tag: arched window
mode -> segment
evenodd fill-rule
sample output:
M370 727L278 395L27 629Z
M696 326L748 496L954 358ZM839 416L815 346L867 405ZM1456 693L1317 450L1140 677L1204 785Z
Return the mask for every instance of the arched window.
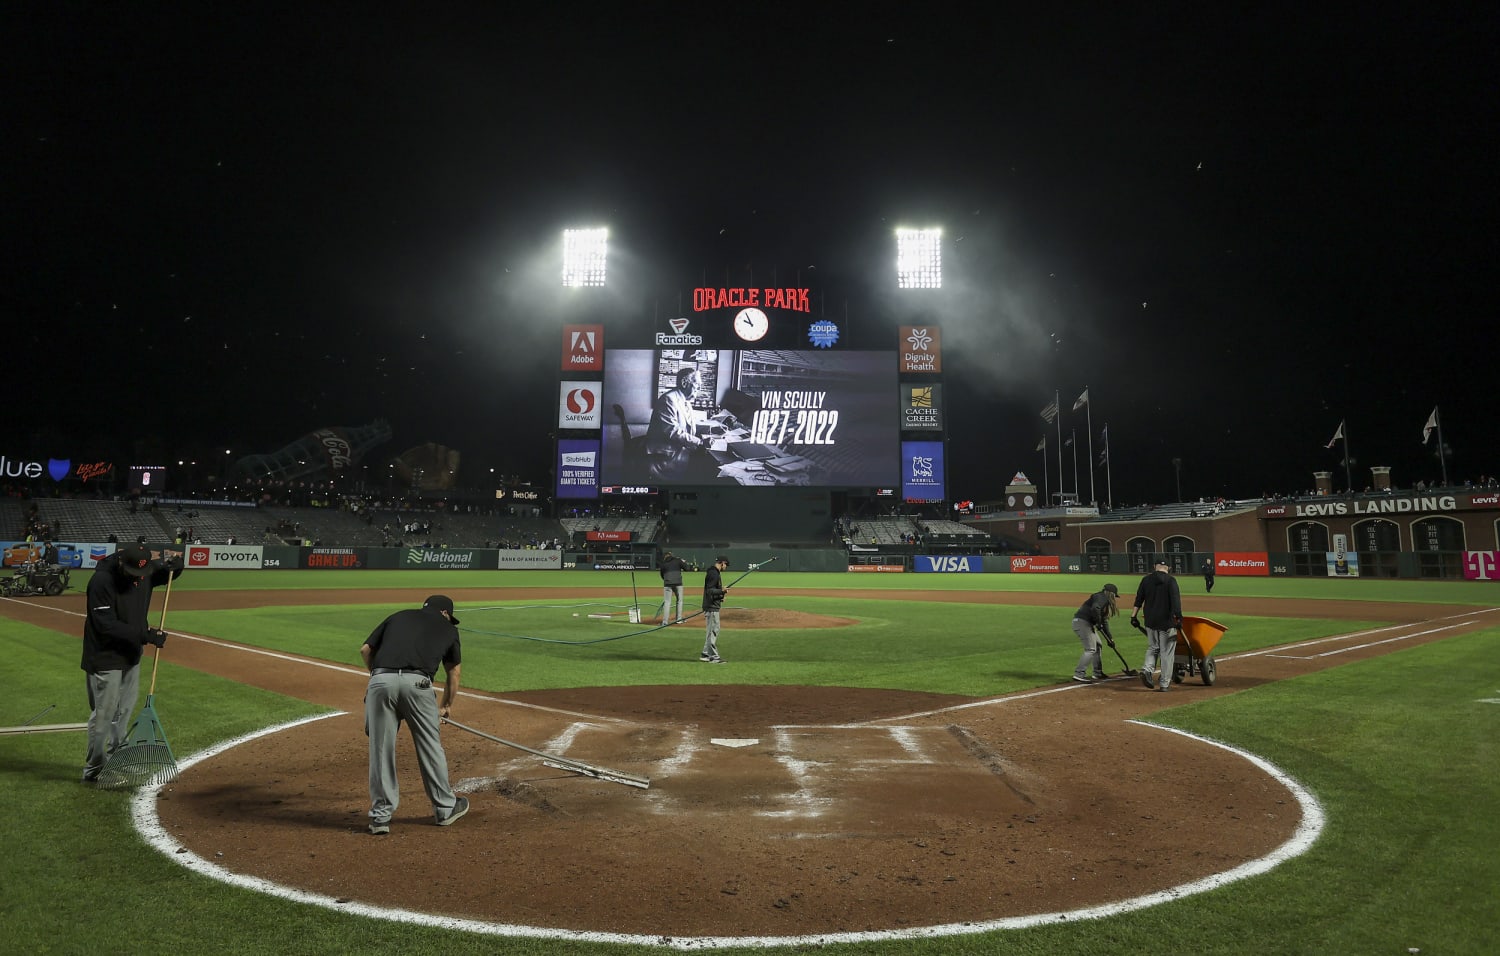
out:
M1431 515L1413 521L1410 526L1413 549L1417 555L1419 578L1463 578L1463 553L1466 548L1464 525L1456 519L1442 515Z

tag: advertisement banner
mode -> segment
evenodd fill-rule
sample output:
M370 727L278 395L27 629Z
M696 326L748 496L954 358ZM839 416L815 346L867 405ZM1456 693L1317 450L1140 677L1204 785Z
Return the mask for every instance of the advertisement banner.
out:
M90 569L114 551L118 545L108 543L53 542L57 550L53 563L71 569ZM41 561L45 556L45 546L40 543L29 544L24 541L0 542L3 549L3 567L16 567Z
M263 547L258 545L251 546L229 545L187 545L185 553L185 567L199 569L261 569L263 560Z
M591 541L614 541L627 542L632 539L632 532L628 531L613 530L609 531L601 530L591 530L586 533L586 540Z
M421 546L404 548L400 555L400 569L474 570L485 567L480 557L484 552L474 549L454 549L419 547Z
M562 371L602 371L604 366L604 354L603 350L604 330L603 325L564 325L563 330Z
M863 564L857 565L848 565L848 572L868 572L901 573L905 571L904 565L887 565L879 564L875 565Z
M922 327L904 326L899 327L900 373L940 373L942 369L941 331L936 325L927 325Z
M1359 577L1359 559L1357 553L1331 551L1326 553L1327 576L1332 577Z
M527 570L546 569L556 570L562 568L562 552L558 550L502 550L498 553L498 568L502 570L511 569L523 569Z
M983 558L979 555L919 555L914 557L914 571L921 573L980 573L983 569Z
M602 426L601 403L601 386L599 382L581 381L564 381L560 383L558 427L564 429L598 429Z
M1061 573L1061 562L1059 556L1011 556L1010 561L1010 569L1012 573Z
M558 459L556 497L560 499L567 498L597 498L599 494L599 469L600 443L596 440L561 439L558 443Z
M632 569L649 566L645 564L638 565L637 556L627 553L620 554L605 554L580 556L579 568L585 567L584 560L595 570L609 570Z
M941 401L941 384L902 384L901 429L906 430L925 430L940 431L943 427L943 417Z
M1270 574L1268 553L1263 552L1217 552L1215 556L1216 575L1231 576L1266 576Z
M944 500L945 494L943 443L934 441L902 441L902 477L903 499L909 502L932 502Z
M1464 551L1464 577L1468 580L1476 580L1491 581L1500 580L1500 551Z
M348 548L322 547L300 549L300 567L307 569L346 569L365 567L364 548Z

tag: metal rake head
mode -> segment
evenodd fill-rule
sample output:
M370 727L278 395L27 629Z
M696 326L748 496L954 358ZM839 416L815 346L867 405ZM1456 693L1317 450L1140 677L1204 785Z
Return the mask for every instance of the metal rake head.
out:
M102 789L123 789L140 786L164 784L177 778L180 770L169 748L165 743L132 743L121 747L112 754L97 778L96 786Z

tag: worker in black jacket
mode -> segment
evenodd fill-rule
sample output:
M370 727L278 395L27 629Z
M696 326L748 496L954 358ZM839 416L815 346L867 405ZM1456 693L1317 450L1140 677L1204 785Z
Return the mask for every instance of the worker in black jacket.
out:
M1143 617L1148 646L1140 676L1145 685L1163 692L1169 689L1174 665L1178 631L1182 624L1182 606L1178 581L1168 572L1169 564L1164 556L1155 561L1154 570L1143 577L1138 586L1131 616L1131 625L1138 625L1138 616Z
M1118 615L1118 587L1111 582L1086 599L1072 618L1072 628L1082 643L1083 652L1075 668L1073 680L1083 684L1108 679L1103 667L1099 631L1113 641L1108 619Z
M164 646L166 633L147 624L153 588L166 584L183 572L179 558L158 563L143 545L131 544L99 561L86 589L86 611L80 668L85 671L87 692L91 711L87 726L87 747L82 779L85 784L95 783L110 754L124 743L138 698L140 661L144 645Z

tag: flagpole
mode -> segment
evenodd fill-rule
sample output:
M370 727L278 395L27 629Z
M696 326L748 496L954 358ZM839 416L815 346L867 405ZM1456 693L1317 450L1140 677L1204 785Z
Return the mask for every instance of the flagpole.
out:
M1346 474L1346 491L1351 496L1355 493L1352 485L1347 419L1343 423L1344 459L1344 463Z
M1077 455L1078 447L1076 443L1076 429L1070 429L1070 444L1073 449L1073 465L1075 484L1075 496L1080 495L1079 486L1077 460Z
M1055 390L1054 406L1058 408L1058 412L1056 419L1059 467L1060 501L1065 495L1065 487L1063 487L1064 477L1062 453L1061 428L1060 401L1060 390Z
M1108 423L1105 424L1104 431L1104 450L1106 469L1108 496L1108 504L1111 510L1113 506L1112 497L1112 472L1107 433Z
M1089 441L1088 452L1088 459L1090 463L1091 493L1091 505L1097 508L1097 498L1095 484L1096 467L1094 465L1094 459L1092 451L1091 400L1086 406L1086 411ZM1087 393L1087 387L1084 392Z
M1044 466L1044 497L1043 508L1047 507L1050 502L1050 479L1046 452L1045 433L1042 438L1042 442L1040 450Z
M1440 417L1437 406L1434 407L1434 417L1437 422L1437 433L1439 437L1439 453L1443 485L1445 488L1448 487L1448 480L1446 468L1446 453Z

